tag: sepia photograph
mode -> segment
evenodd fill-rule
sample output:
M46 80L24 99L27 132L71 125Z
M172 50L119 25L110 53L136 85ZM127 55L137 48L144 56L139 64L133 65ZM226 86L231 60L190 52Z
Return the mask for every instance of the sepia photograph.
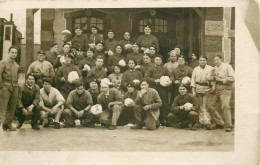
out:
M119 154L147 154L151 152L167 155L167 159L174 159L169 155L176 152L185 159L184 153L199 153L204 156L210 153L234 154L238 146L235 142L241 130L241 113L246 110L242 104L250 104L245 100L240 102L243 86L240 79L242 64L240 53L237 49L238 41L237 25L238 8L234 5L210 6L199 7L193 5L177 6L165 4L161 6L152 5L148 7L144 5L125 7L114 7L110 5L103 5L75 7L57 7L58 5L31 6L7 10L0 14L0 150L3 154L9 152L16 154L41 151L47 155L52 152L59 154L60 158L65 158L69 161L45 164L75 164L72 156L68 157L64 154L71 153L93 154L97 152ZM164 164L191 164L189 163L174 163L169 161ZM115 160L107 154L104 158ZM259 124L253 129L259 129ZM13 160L11 164L18 164ZM223 164L218 161L214 164Z

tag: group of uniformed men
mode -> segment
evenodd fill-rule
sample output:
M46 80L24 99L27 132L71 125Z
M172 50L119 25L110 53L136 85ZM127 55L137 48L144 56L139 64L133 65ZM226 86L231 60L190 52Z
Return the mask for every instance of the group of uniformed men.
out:
M144 125L148 130L153 130L162 126L196 129L203 127L209 130L218 128L224 129L228 132L232 131L231 111L229 106L232 85L234 81L234 71L229 64L223 63L221 55L214 55L214 67L207 65L207 56L198 57L192 53L192 60L188 66L188 61L178 47L170 51L166 60L159 53L159 46L157 38L151 34L151 30L148 26L144 28L145 34L139 36L136 42L131 42L130 32L125 32L123 41L115 41L113 31L108 31L106 41L98 31L98 27L92 26L90 35L83 34L81 27L76 27L75 32L76 36L69 40L70 31L64 30L64 43L62 51L58 52L59 47L57 43L52 44L49 51L38 51L38 60L30 65L26 73L25 83L18 85L18 66L15 60L17 53L17 49L14 45L9 48L9 58L0 62L0 120L3 130L13 131L22 127L24 121L30 119L32 128L39 129L39 121L45 128L51 125L58 130L63 122L63 127L75 127L75 120L79 118L81 126L88 127L95 127L98 123L110 130L116 129L117 125L134 124L131 129L142 129ZM94 105L99 105L103 108L101 114L95 114L90 110ZM14 115L18 121L16 128L11 125ZM222 116L217 109L217 102L221 102Z

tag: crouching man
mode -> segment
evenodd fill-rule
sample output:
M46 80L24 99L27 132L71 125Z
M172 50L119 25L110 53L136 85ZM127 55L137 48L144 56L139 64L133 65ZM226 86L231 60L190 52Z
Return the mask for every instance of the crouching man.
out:
M86 90L85 89L82 82L78 82L77 84L76 82L76 89L70 92L69 97L68 95L67 103L66 103L68 108L64 110L63 114L65 121L66 125L65 123L64 127L75 127L75 120L78 119L81 121L81 125L84 126L83 124L88 117L90 114L91 116L90 109L93 104L92 98L89 92Z
M179 128L184 128L190 126L191 129L193 130L197 130L198 126L198 107L197 102L194 96L191 94L186 91L188 91L188 87L182 84L180 84L178 88L179 94L174 100L173 104L171 108L171 113L169 113L168 118L169 122L174 126L181 127Z
M40 97L41 101L40 102L41 109L40 116L41 120L43 120L43 127L48 127L49 125L49 118L53 118L54 116L54 128L58 129L60 128L60 124L59 122L63 109L64 111L64 106L65 100L61 93L56 89L57 88L52 87L52 79L48 78L43 78L43 87L40 91Z
M39 105L40 99L40 90L39 86L35 84L35 78L32 74L28 74L26 78L26 80L25 84L21 85L19 89L18 100L18 105L16 110L15 115L16 116L18 121L17 128L17 129L21 128L25 120L31 116L31 123L32 129L38 130L40 129L38 125L37 126L37 122L39 118L40 109Z
M122 110L123 100L123 98L121 94L118 90L114 89L109 89L109 86L113 84L106 78L105 78L101 80L101 93L98 97L97 101L102 107L103 111L100 115L100 119L99 117L100 122L106 125L107 126L109 126L109 130L113 130L116 129L118 119Z
M159 128L160 124L159 120L160 112L160 107L162 106L162 102L157 91L153 88L149 88L149 83L147 79L143 79L142 81L141 79L141 90L137 96L137 97L133 106L135 122L135 126L132 126L131 129L142 129L143 125L143 121L145 123L147 130L153 130L157 128Z

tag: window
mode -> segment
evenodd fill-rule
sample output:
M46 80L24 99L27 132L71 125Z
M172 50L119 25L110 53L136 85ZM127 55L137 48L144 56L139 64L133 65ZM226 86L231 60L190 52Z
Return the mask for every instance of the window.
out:
M5 29L5 40L11 40L11 27L10 26L6 26Z
M92 26L96 26L96 27L100 29L98 30L103 30L103 20L99 18L93 17L82 17L78 18L75 18L74 21L74 27L75 29L78 25L79 26L84 30L82 31L90 30L91 25Z
M168 31L168 24L167 20L161 19L143 19L145 20L140 20L139 23L139 32L144 32L144 27L148 25L149 26L151 27L152 32L163 33L167 33Z

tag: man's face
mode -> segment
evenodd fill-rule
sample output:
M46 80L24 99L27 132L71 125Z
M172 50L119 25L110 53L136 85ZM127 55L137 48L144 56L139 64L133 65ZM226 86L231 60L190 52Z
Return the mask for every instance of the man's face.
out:
M87 51L87 57L92 58L94 53L92 52L94 51Z
M156 51L154 47L150 47L149 52L150 50L150 54L154 55Z
M71 53L76 54L77 52L78 51L74 48L71 48Z
M170 53L170 57L169 57L171 62L173 62L177 61L177 55L173 52Z
M109 86L101 86L101 92L106 94L109 90Z
M207 64L207 60L204 58L199 58L199 65L201 66L205 66Z
M140 85L141 89L143 90L147 90L149 86L149 84L145 81L143 81Z
M123 51L122 50L121 46L117 46L116 49L116 53L120 53L119 54Z
M114 33L112 32L108 32L107 36L108 36L109 39L113 39L114 35Z
M97 59L96 62L96 66L98 67L102 67L103 63L103 59Z
M43 54L38 54L38 56L37 56L39 61L42 62L45 60L45 55Z
M26 82L29 86L33 86L35 83L35 78L32 76L28 76L28 77L26 81Z
M99 44L96 45L96 49L97 51L101 51L103 49L103 45L99 43Z
M136 66L135 65L134 61L130 60L129 59L128 66L131 70L132 69Z
M58 53L58 45L56 45L51 48L52 52Z
M187 89L184 87L179 87L179 89L178 90L181 95L185 95L187 93Z
M81 35L83 31L80 29L76 29L75 31L76 35Z
M185 62L184 58L178 58L178 62L180 65L184 65L185 63Z
M138 53L139 47L137 45L133 45L132 48L132 49L134 53Z
M81 95L85 90L86 89L82 86L80 86L76 88L76 90L77 94Z
M222 60L222 59L218 57L214 57L214 63L217 67L218 66L221 64Z
M148 55L144 55L143 58L144 63L146 64L151 62L151 60L149 56Z
M72 58L71 57L65 56L65 59L67 64L71 64L72 60Z
M92 35L93 34L97 34L97 29L95 28L91 28Z
M134 87L127 87L127 89L129 93L133 93L134 91Z
M114 69L114 73L119 74L120 72L120 68L117 66L115 66Z
M130 32L129 34L128 32L124 34L124 39L128 41L129 39L130 41Z
M150 34L151 33L151 29L149 27L145 27L144 30L145 34Z
M47 82L44 82L43 85L44 91L48 93L49 93L51 88L51 84Z
M17 49L11 49L9 53L9 57L14 60L17 56Z
M196 60L197 58L195 54L192 54L192 60Z
M157 65L157 66L162 64L162 59L160 57L156 57L154 60L155 65Z
M65 54L69 52L70 50L70 46L68 45L64 45L63 50Z
M90 82L90 88L94 90L96 90L98 88L98 84L95 82Z

